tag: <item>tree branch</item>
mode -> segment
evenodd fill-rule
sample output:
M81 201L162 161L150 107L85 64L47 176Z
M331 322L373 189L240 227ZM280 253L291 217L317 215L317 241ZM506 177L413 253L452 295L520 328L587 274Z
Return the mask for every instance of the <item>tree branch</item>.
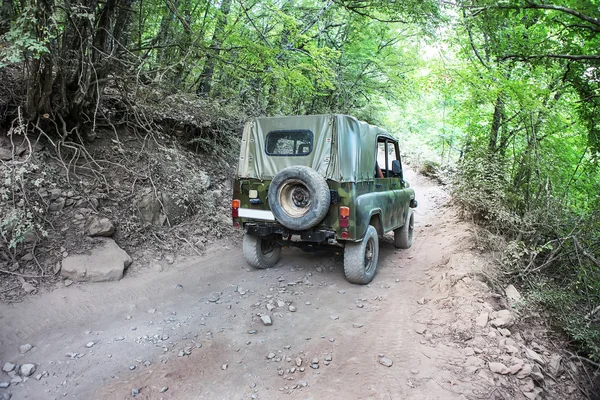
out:
M573 237L573 240L577 248L581 250L583 255L591 261L596 267L600 268L600 260L596 259L592 254L588 253L586 249L581 245L576 237Z
M339 0L334 0L335 3L348 10L352 12L361 16L366 17L373 20L384 23L401 23L405 24L408 23L404 20L398 19L382 19L374 16L370 14L359 10L358 7L344 4L344 2Z
M552 58L557 59L565 59L575 61L600 61L600 55L581 55L559 54L539 54L537 55L508 55L501 58L502 60L511 59L527 60L532 59Z
M528 5L521 7L527 9L539 9L559 11L560 12L565 13L580 19L600 28L600 20L597 19L584 14L576 10L571 9L566 7L549 4L537 4L530 1L526 1Z

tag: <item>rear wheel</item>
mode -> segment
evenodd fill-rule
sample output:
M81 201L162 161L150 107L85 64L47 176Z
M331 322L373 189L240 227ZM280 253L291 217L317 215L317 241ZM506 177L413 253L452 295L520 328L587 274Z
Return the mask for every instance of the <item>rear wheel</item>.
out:
M244 234L243 241L243 253L247 263L254 268L264 269L272 267L279 261L281 253L281 246L272 238L266 238Z
M369 225L364 238L362 242L356 243L347 243L344 252L344 272L346 277L349 282L359 284L367 284L371 282L374 277L376 271L379 253L379 242L377 230L371 225Z
M412 208L409 208L404 226L394 230L394 243L396 248L405 249L409 249L412 245L413 240L414 224L414 213Z

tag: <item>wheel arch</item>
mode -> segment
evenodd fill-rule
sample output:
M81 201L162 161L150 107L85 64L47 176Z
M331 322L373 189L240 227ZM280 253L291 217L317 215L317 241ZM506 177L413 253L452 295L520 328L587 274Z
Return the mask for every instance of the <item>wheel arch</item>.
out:
M358 241L362 241L367 231L369 225L373 225L381 237L383 229L381 218L382 210L378 207L361 211L359 207L357 218L357 222L358 221L356 233L357 234L356 239ZM375 222L379 225L374 225Z
M379 237L380 235L380 237L384 235L383 224L382 226L381 215L381 211L379 211L371 214L369 221L369 225L372 225L377 231ZM366 230L365 228L365 232L366 234Z

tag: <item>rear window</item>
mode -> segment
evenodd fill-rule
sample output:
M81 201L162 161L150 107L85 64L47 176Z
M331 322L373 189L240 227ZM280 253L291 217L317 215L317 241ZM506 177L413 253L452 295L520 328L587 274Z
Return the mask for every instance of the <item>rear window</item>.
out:
M313 133L308 130L295 130L293 131L272 131L267 134L266 141L266 154L273 156L306 156L312 153L313 145Z

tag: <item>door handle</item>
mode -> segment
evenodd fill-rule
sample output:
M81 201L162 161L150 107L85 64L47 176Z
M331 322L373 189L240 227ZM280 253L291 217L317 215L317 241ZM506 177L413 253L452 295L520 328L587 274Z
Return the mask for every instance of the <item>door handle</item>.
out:
M377 183L376 186L376 188L381 188L383 185L379 183Z
M392 186L396 186L397 183L396 182L392 182L391 184Z

